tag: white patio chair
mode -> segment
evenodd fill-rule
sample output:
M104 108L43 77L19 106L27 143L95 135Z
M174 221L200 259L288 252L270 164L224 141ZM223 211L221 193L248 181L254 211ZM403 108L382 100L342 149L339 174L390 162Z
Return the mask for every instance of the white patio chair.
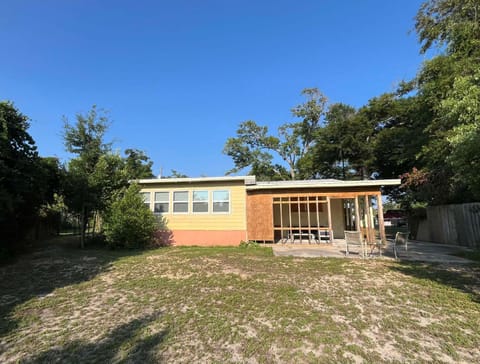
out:
M395 258L396 259L398 259L398 248L402 246L403 245L405 249L405 252L408 253L408 238L409 232L397 232L395 236L395 238L393 242L393 250Z
M359 255L361 255L364 259L366 254L366 249L365 242L363 238L362 233L359 231L344 231L345 235L346 250L345 253L346 256L349 256L352 247L358 247L359 249Z

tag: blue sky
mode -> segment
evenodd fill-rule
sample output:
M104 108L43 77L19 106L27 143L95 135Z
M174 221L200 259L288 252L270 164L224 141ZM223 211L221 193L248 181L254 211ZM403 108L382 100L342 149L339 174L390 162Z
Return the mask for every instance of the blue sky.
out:
M230 158L221 153L227 137L234 136L239 123L246 120L254 120L275 130L282 123L293 120L289 109L303 101L300 93L303 88L317 87L333 102L341 102L360 107L373 97L393 90L400 81L414 76L423 60L413 28L413 19L422 1L350 0L231 1L189 0L168 1L82 0L7 0L2 5L0 16L0 100L10 100L31 119L30 131L42 156L57 156L64 161L71 157L65 152L61 136L63 115L73 121L76 113L88 111L93 104L108 110L112 124L107 137L118 149L137 148L145 151L153 161L156 175L162 167L166 175L172 168L193 177L222 175L233 166Z

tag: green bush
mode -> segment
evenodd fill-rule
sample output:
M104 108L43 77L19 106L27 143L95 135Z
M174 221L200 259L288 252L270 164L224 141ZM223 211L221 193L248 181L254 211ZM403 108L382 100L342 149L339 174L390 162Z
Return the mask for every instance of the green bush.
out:
M261 246L256 242L254 241L244 241L242 240L239 245L240 248L257 248Z
M103 226L107 244L112 247L133 248L143 248L154 244L155 240L155 232L159 229L164 228L154 215L143 202L138 185L132 184L125 192L121 198L112 203L106 214Z

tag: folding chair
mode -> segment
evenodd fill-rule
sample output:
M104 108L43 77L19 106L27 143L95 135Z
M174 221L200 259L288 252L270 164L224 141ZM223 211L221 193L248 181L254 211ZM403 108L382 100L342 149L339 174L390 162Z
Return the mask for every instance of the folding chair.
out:
M360 249L359 254L363 257L361 258L365 258L366 249L364 240L361 232L359 231L344 231L345 235L346 248L345 255L348 256L352 247L359 247Z
M403 245L405 248L405 252L408 253L408 240L409 232L397 232L395 236L395 238L393 242L393 250L395 258L396 259L398 259L398 248Z
M369 250L368 256L373 256L376 249L378 252L379 257L382 257L382 249L384 249L384 243L382 240L380 235L379 234L375 234L375 236L373 242L367 242L366 244L367 250Z

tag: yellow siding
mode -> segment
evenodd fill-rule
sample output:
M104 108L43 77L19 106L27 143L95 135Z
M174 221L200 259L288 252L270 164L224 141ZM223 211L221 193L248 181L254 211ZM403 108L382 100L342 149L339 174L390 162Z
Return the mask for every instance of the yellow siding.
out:
M246 230L246 189L243 181L235 181L231 182L176 183L172 184L163 183L155 184L141 185L141 192L151 192L151 201L150 206L152 211L154 206L154 192L170 192L170 198L169 213L162 214L167 220L167 225L169 229L174 230ZM218 190L228 190L230 193L230 213L215 213L211 212L212 202L212 192ZM209 191L209 213L192 213L192 191L205 191ZM173 191L189 191L189 213L173 213Z

